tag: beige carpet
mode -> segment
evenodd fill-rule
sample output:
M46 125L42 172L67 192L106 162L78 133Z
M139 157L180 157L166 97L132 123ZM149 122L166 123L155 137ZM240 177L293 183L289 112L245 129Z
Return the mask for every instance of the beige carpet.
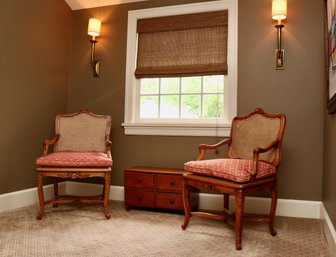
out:
M43 257L80 256L120 256L124 257L131 256L205 256L209 257L222 256L248 257L277 256L281 257L300 256L309 257L334 256L328 252L320 220L277 217L276 222L277 236L273 237L269 235L267 224L246 223L244 228L243 235L243 248L240 252L235 250L235 234L232 227L219 221L193 217L186 231L181 230L184 215L168 213L133 209L129 212L124 211L123 203L112 201L110 205L111 211L111 220L105 220L101 206L75 205L60 206L56 210L48 205L45 216L42 221L36 221L37 206L31 206L7 212L0 213L0 257L15 256Z

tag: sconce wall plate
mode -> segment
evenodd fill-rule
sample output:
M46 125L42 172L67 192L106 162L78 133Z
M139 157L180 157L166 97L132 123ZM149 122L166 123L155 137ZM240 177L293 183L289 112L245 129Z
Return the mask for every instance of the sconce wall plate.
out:
M276 49L275 52L275 69L278 70L283 70L284 68L284 49Z
M99 77L100 75L100 61L98 60L99 61L94 61L93 64L93 76L95 77Z

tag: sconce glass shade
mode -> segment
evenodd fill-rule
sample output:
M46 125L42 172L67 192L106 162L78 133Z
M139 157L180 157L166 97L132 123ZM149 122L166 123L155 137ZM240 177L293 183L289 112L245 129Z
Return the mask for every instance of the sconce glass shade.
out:
M88 34L93 37L99 36L100 34L101 25L101 21L97 19L93 18L91 18L89 19L88 30Z
M280 21L278 20L281 20L286 19L287 13L287 0L273 0L272 3L272 19Z

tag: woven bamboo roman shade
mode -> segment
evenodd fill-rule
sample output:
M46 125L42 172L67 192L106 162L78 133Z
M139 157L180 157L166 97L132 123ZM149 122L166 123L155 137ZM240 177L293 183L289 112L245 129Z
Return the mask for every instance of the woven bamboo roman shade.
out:
M227 45L228 23L228 10L180 15L141 19L137 21L138 44L137 61L137 66L135 72L135 78L166 77L172 77L189 76L206 75L227 74Z

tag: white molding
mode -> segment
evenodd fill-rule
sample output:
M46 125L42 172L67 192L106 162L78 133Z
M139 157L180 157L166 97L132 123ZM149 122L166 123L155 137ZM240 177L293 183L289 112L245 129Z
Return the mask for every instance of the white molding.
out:
M330 219L329 219L325 210L321 210L322 203L318 201L305 201L299 200L279 199L278 201L276 214L282 216L308 218L313 218L317 219L327 217L326 219L329 227L332 226ZM30 205L38 203L37 188L28 189L0 195L0 212ZM68 181L60 183L59 188L60 194L79 195L85 195L100 194L102 189L102 185L89 183L84 183L71 181ZM223 196L216 194L199 193L199 209L219 211L223 209ZM270 199L257 197L246 197L245 204L245 208L246 212L257 213L261 214L269 211ZM109 199L111 200L124 201L124 186L111 186ZM44 186L44 193L45 199L50 199L53 195L53 185ZM234 199L231 199L230 204L230 209L234 211ZM334 229L332 235L335 235Z
M124 128L126 135L149 135L172 136L212 136L226 137L230 135L230 126L226 127L219 127L201 124L202 125L172 125L150 124L128 123L123 123L122 125Z
M293 217L321 219L321 201L309 201L285 199L278 199L276 215L281 216ZM92 194L100 194L102 189L102 185L67 181L66 184L66 193L69 194L87 195ZM223 209L223 196L217 194L199 193L199 209L208 210L219 211ZM269 212L270 200L269 198L253 197L246 197L244 209L248 212L258 214L266 214ZM120 201L124 201L124 186L111 186L109 199ZM234 211L235 203L234 198L230 197L230 209Z
M66 194L71 195L98 195L102 193L102 190L103 186L98 184L86 183L77 182L71 181L67 181L66 184ZM122 186L113 186L113 184L110 188L109 200L113 200L120 201L124 201L124 187Z
M323 224L323 228L326 233L325 233L328 243L334 251L335 253L336 251L336 230L332 223L328 214L322 202L321 205L321 209L320 207L321 214L321 218L324 222Z
M37 188L35 187L36 188L32 188L13 192L0 195L0 212L6 211L31 205L38 203L38 197ZM46 200L51 199L53 196L53 185L47 185L45 186L44 187L44 196ZM65 182L61 182L63 183L59 183L59 190L60 194L64 194L65 192L65 186L66 186Z
M17 191L0 195L0 212L11 210L36 204L38 203L38 196L37 187L33 188ZM67 181L59 183L59 194L78 195L91 195L100 194L102 189L102 185L87 183L83 183L70 181ZM124 201L124 187L120 186L111 186L109 200ZM45 200L50 200L53 196L53 185L44 185L44 196Z
M320 210L321 202L317 201L306 201L300 200L282 199L278 199L277 206L276 215L281 216L320 219ZM270 204L271 202L269 198L253 197L245 197L245 204L244 208L246 212L258 214L266 214L269 212ZM223 195L214 194L200 193L199 196L199 208L204 210L208 210L219 211L223 210ZM230 197L230 210L234 210L235 206L235 201L233 197Z
M229 10L229 20L228 31L229 35L228 40L228 56L227 58L229 73L226 79L224 89L224 103L227 104L224 109L224 115L225 119L224 123L229 122L237 115L237 61L238 33L237 29L238 25L238 0L219 0L215 1L171 6L129 11L128 16L127 43L126 66L125 89L125 105L124 122L122 125L125 129L125 135L171 135L175 136L179 135L183 136L187 135L194 136L226 136L230 133L226 128L212 129L206 129L200 125L198 128L191 126L190 133L186 133L184 129L174 126L159 124L157 128L155 123L149 127L139 123L136 116L137 110L137 80L134 75L136 60L137 37L136 26L138 19L191 13L206 12L220 10ZM190 128L188 123L184 124L180 124ZM134 124L135 126L129 125Z

